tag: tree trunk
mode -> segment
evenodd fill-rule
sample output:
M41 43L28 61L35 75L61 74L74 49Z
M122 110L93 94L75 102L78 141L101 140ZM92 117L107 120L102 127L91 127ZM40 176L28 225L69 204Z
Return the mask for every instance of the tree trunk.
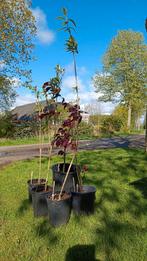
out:
M136 123L135 125L137 126L135 126L138 131L140 130L140 116L138 112L137 116Z
M127 127L130 133L131 123L131 114L132 110L131 106L131 102L129 102L128 111L128 118Z

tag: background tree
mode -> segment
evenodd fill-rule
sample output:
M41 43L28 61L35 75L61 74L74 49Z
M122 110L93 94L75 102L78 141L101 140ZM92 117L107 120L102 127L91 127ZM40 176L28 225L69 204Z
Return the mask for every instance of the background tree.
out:
M12 137L14 132L14 126L12 122L12 116L10 112L4 112L6 113L1 113L0 116L0 138L4 137L9 138L7 137Z
M103 133L112 134L116 131L117 132L118 130L119 132L121 128L123 123L122 122L122 121L119 116L113 115L103 115L101 121L101 132Z
M88 112L90 114L89 121L91 125L92 123L93 129L93 134L97 136L100 134L100 128L101 112L101 107L100 103L97 102L99 101L95 101L91 100L91 102L89 104L85 105L84 110Z
M8 111L10 106L12 105L15 100L16 95L15 92L12 87L13 82L8 78L5 75L5 77L0 75L0 109L1 113L3 111Z
M99 100L107 102L108 101L123 103L127 107L128 113L127 126L130 131L131 121L132 108L136 107L136 104L139 103L139 110L142 111L144 106L146 97L145 92L145 87L147 80L147 46L144 42L144 38L142 34L138 32L129 31L119 31L116 37L112 41L104 57L103 61L103 65L104 73L97 73L93 79L96 92L99 92L101 95Z
M32 38L35 34L36 30L35 24L35 20L30 9L30 1L22 0L1 0L0 3L0 51L1 55L0 62L0 93L5 97L4 101L7 100L7 106L9 101L10 101L13 95L12 86L12 78L17 77L26 85L28 85L31 78L31 70L28 69L28 64L32 57L32 50L34 46ZM9 91L7 90L9 85Z
M123 131L127 131L127 121L128 113L127 109L128 110L126 106L124 104L120 104L116 106L112 113L112 115L116 116L117 117L121 120L122 124L122 129Z

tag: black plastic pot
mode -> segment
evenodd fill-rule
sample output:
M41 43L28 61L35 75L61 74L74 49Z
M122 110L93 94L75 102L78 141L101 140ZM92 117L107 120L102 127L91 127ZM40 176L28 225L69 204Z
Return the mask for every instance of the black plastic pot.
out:
M65 165L65 170L63 170L64 165L63 163L59 163L52 166L53 177L53 181L55 181L55 191L60 191L62 185L66 174L68 169L69 165L67 162ZM70 193L73 189L74 191L74 186L79 185L79 181L78 176L80 173L80 167L73 164L71 167L68 177L65 184L64 191L68 193ZM73 180L74 178L74 182Z
M83 185L80 192L73 192L72 190L72 208L74 213L78 215L86 215L93 214L94 212L95 195L96 189L94 186L84 185Z
M58 200L52 200L51 197L48 197L46 198L48 206L48 213L49 221L52 226L57 227L65 224L69 221L70 217L71 209L71 194L70 196L68 193L67 198L63 199L56 201Z
M37 217L46 216L48 215L48 211L46 198L49 194L50 196L52 192L52 187L47 186L46 192L45 190L45 186L43 185L41 185L37 187L32 189L32 201L34 216Z
M28 193L29 201L32 202L32 189L36 188L41 185L45 185L46 181L46 179L31 179L33 180L29 180L27 181L28 185Z

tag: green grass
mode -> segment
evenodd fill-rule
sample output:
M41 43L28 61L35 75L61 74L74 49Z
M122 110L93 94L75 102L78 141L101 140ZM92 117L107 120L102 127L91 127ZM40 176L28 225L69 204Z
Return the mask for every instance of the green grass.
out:
M10 146L21 145L34 144L38 144L39 142L39 138L37 137L29 137L27 138L20 138L16 139L6 138L0 138L0 146ZM82 140L92 140L97 138L93 136L92 136L81 135L79 138ZM48 143L48 137L45 137L44 139L44 143Z
M89 164L89 169L84 178L84 184L93 184L97 187L96 198L95 214L87 217L85 216L77 217L72 214L68 224L58 228L52 228L46 218L34 218L32 208L27 199L27 181L30 177L30 173L33 169L37 177L38 169L38 161L37 159L20 162L13 164L2 170L0 175L1 179L0 185L1 195L1 222L2 226L1 235L1 261L62 261L78 261L87 260L94 261L92 258L88 259L82 259L85 253L85 248L89 251L85 256L91 255L91 251L95 249L95 258L100 261L146 261L147 253L147 184L142 184L139 190L133 186L129 185L130 182L141 179L147 175L147 157L142 151L134 150L114 149L110 150L87 151L79 153L79 160L81 164ZM43 165L42 176L46 176L47 163L46 159L43 159ZM53 158L52 163L57 162L58 158ZM77 257L79 253L80 257Z
M10 146L21 145L34 144L38 144L39 142L39 138L37 137L29 137L27 138L20 138L16 139L2 138L0 140L0 146ZM44 142L48 142L47 136L44 140Z

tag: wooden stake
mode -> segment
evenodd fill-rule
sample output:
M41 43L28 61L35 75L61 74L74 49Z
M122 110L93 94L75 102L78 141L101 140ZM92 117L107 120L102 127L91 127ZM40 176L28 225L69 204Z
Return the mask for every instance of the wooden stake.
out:
M58 164L58 169L57 169L59 173L60 168L59 170L60 164Z
M73 183L74 193L76 189L75 186L75 181L73 176Z
M65 184L68 176L73 162L75 158L75 154L74 154L69 166L67 172L63 183L61 189L59 196L59 201L61 199L61 195L62 195Z
M47 184L48 180L46 178L45 187L45 192L47 189Z
M31 183L32 185L33 174L33 170L31 173Z
M53 186L52 197L52 201L54 199L55 193L54 195L55 189L55 181L53 181Z
M39 182L40 180L41 174L41 170L42 156L42 148L40 148L39 151L40 152L39 155L40 153L39 160Z

